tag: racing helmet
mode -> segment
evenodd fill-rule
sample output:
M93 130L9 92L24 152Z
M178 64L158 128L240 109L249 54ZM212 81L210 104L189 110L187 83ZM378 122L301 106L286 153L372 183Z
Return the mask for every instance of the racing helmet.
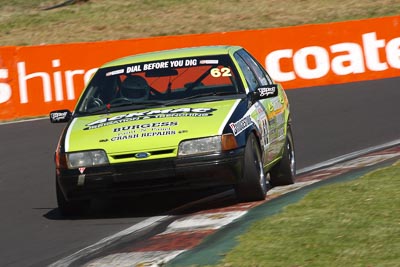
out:
M122 85L121 92L124 97L131 99L139 100L143 100L148 99L148 97L150 93L150 88L147 82L143 77L136 75L128 75L124 81L123 80Z

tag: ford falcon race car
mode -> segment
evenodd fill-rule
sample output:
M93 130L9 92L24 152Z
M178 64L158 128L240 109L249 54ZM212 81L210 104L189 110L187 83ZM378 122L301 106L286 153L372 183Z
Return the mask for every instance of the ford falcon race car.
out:
M264 200L269 186L292 184L295 179L295 159L288 99L282 87L274 82L262 66L244 48L236 46L210 46L178 49L141 54L115 60L100 67L83 92L73 112L66 109L50 112L50 120L54 123L68 122L61 136L55 153L56 175L56 190L59 209L64 214L72 214L93 198L105 196L127 196L166 191L207 188L221 186L233 186L239 201Z

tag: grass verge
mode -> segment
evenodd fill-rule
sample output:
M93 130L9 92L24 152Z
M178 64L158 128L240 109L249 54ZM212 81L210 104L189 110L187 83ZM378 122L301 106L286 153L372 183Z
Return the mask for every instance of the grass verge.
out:
M239 244L226 255L224 259L218 266L321 266L398 266L400 255L400 200L399 196L400 180L400 161L392 166L377 170L351 182L333 184L313 191L298 203L286 207L283 212L254 223L247 232L239 237Z

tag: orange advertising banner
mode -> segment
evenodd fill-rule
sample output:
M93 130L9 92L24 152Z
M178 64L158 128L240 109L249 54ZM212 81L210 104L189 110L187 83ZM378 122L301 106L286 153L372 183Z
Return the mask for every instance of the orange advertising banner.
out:
M239 45L244 47L260 61L275 81L281 83L285 89L290 89L386 78L400 76L400 16L395 16L364 20L269 29L189 35L160 37L99 42L17 47L0 47L0 121L47 115L52 110L68 108L72 110L84 87L96 69L104 63L113 59L138 53L191 46L214 45Z

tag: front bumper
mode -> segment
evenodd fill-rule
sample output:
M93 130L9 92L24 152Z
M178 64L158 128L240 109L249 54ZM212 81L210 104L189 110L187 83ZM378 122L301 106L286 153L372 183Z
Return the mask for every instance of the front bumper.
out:
M79 170L71 170L57 169L57 181L66 199L70 200L77 199L89 199L95 197L111 196L109 197L134 196L149 193L213 187L228 185L235 185L242 175L244 151L245 149L241 148L220 154L181 158L175 158L156 160L143 160L130 163L112 164L108 166L87 168L81 174Z

